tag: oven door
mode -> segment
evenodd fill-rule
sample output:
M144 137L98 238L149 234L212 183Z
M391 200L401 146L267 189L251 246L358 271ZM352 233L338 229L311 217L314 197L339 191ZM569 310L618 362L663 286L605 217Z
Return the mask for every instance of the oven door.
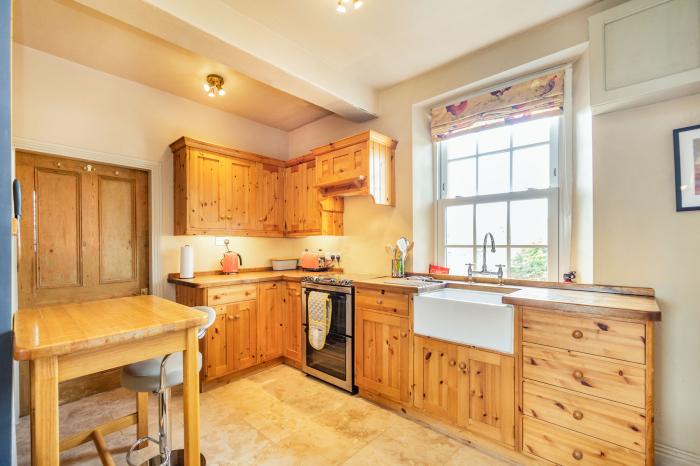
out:
M332 287L327 288L322 285L316 285L304 289L302 295L302 326L303 330L302 357L303 371L320 379L349 391L353 391L353 337L353 319L352 294L334 291ZM309 291L328 291L332 305L331 324L324 348L320 350L315 349L308 343L308 316L307 303Z

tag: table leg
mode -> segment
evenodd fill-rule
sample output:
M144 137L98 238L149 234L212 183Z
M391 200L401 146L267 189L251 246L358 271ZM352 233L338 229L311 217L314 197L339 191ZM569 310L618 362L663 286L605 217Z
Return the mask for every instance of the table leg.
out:
M185 466L198 466L200 463L200 432L199 391L198 387L199 379L197 359L198 351L197 327L187 329L186 342L186 348L183 354L183 400L184 422L184 444Z
M58 407L58 367L57 358L53 356L30 361L31 387L31 398L32 402L31 411L32 458L32 466L59 465L59 430Z

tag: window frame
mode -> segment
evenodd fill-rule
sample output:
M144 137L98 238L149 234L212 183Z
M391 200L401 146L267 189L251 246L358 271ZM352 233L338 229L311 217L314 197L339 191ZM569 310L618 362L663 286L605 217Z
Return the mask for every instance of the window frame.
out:
M505 152L509 153L510 187L513 182L513 150L549 144L549 187L545 188L494 194L477 195L449 199L445 198L447 190L447 170L448 160L444 150L444 145L440 142L434 143L438 167L437 174L438 180L436 196L436 217L437 230L436 253L438 264L445 265L445 248L456 248L473 249L472 260L465 257L465 263L471 262L477 264L479 248L483 246L483 241L476 237L476 222L473 222L473 245L452 245L446 243L445 226L445 212L448 207L462 205L475 205L473 216L476 217L476 205L498 202L507 202L506 243L497 243L495 247L506 248L506 277L510 277L511 252L512 248L533 248L539 245L527 245L511 244L510 202L519 200L540 199L548 199L548 209L547 280L556 282L560 268L560 225L562 221L560 205L562 179L559 167L565 163L563 137L566 130L565 114L552 119L557 123L550 125L550 136L549 141L513 147L512 135L507 149L481 153L476 152L477 187L478 185L478 157ZM489 271L496 271L495 262L489 265ZM474 271L478 270L475 264Z

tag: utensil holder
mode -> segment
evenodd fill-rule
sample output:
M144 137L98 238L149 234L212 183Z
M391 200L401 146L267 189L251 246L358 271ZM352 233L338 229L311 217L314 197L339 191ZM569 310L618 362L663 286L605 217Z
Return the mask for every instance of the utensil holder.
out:
M405 266L404 259L392 259L392 278L404 278L405 276Z

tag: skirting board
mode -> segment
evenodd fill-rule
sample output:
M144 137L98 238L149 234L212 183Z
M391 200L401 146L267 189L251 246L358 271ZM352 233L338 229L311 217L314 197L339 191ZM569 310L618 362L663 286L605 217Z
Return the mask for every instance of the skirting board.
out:
M700 455L675 448L671 446L659 443L655 443L655 463L660 466L681 466L700 465Z

